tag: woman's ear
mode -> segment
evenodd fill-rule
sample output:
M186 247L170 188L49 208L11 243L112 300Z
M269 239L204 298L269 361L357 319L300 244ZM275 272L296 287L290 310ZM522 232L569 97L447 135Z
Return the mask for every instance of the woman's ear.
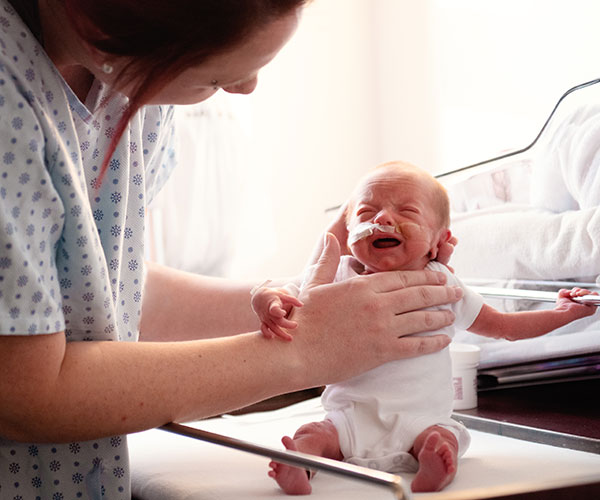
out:
M92 62L96 68L100 69L103 73L108 74L112 73L114 69L113 62L113 58L93 46L89 44L84 41L83 44Z

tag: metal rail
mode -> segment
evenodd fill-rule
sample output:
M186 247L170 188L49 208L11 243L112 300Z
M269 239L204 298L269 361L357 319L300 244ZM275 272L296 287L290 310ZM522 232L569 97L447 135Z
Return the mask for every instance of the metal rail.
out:
M492 298L519 300L530 300L542 302L556 302L558 296L557 292L501 288L478 286L468 286L485 297ZM600 295L586 295L573 298L573 301L598 306L600 306Z
M559 106L565 98L574 92L593 85L600 83L600 78L598 78L575 86L566 91L558 100L539 132L532 142L523 148L516 150L482 161L473 164L437 174L435 178L441 178L494 162L518 155L528 151L536 144L544 132Z
M171 423L159 428L165 431L203 441L212 443L266 457L282 463L315 471L324 471L357 480L365 481L374 485L388 488L396 500L410 500L411 496L410 492L405 489L403 479L399 476L358 466L338 461L299 452L279 450L226 436L175 423Z

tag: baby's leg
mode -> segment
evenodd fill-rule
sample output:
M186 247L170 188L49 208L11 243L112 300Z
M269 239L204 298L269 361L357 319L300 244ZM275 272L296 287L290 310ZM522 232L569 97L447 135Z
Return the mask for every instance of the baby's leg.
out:
M458 442L453 433L444 427L432 426L423 431L416 439L411 452L419 462L419 468L411 486L412 492L421 492L440 491L451 483L456 474L458 459Z
M295 434L293 439L287 436L282 438L282 442L288 450L297 451L338 460L343 460L339 447L339 442L336 428L328 419L321 422L314 422L301 426ZM294 495L310 494L312 489L309 482L310 474L307 470L272 461L270 467L269 476L276 480L279 485L287 494Z

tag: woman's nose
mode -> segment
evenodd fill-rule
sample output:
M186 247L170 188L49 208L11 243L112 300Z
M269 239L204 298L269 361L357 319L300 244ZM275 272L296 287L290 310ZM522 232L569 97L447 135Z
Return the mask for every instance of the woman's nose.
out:
M374 219L374 223L382 225L394 225L393 219L387 210L381 210L376 216Z
M252 93L255 89L258 81L257 76L250 79L230 86L223 87L223 90L229 93L238 94L248 94Z

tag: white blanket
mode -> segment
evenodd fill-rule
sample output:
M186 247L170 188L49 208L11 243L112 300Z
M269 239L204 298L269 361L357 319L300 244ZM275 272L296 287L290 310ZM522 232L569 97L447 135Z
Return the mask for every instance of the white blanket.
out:
M460 240L452 259L452 265L462 278L490 278L536 280L562 280L576 278L583 281L594 281L600 273L600 207L557 213L526 205L507 204L476 211L453 214L452 232Z

